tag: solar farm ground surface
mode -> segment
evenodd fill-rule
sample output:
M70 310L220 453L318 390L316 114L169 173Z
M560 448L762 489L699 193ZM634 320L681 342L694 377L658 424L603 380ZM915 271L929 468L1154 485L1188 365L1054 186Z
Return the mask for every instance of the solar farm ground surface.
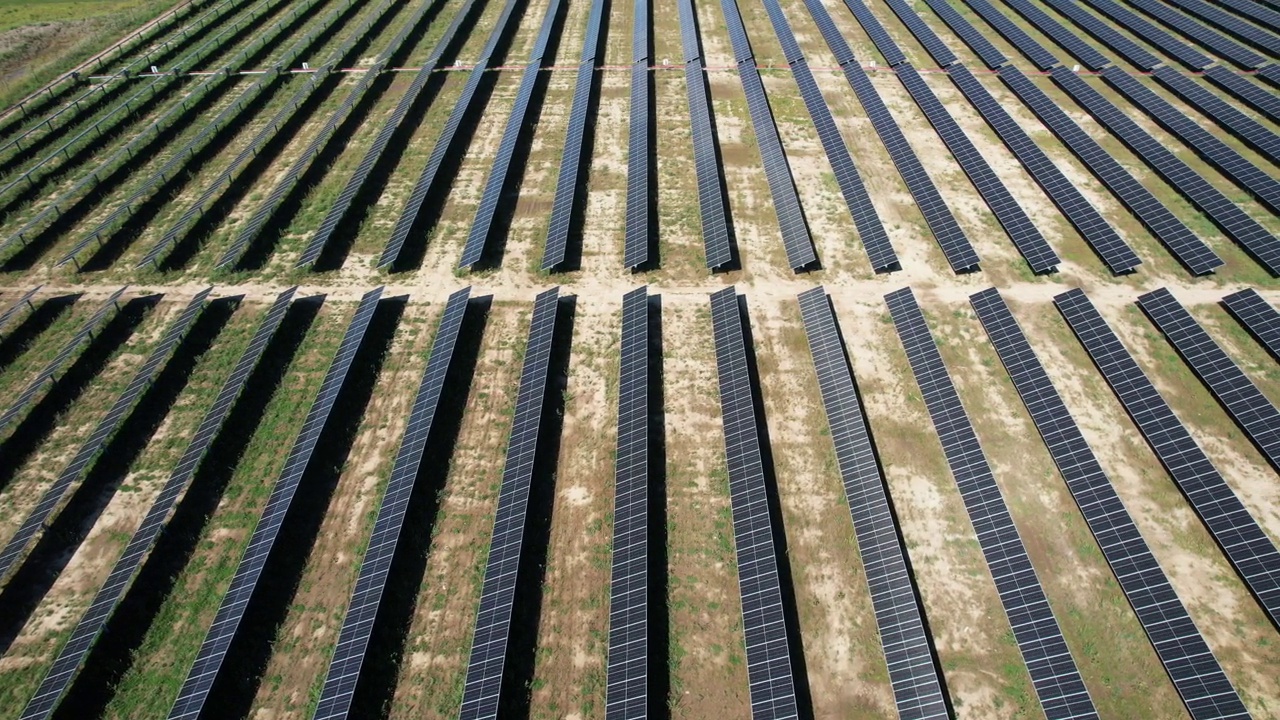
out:
M953 5L1226 262L1215 274L1193 278L922 2L914 8L1144 261L1135 273L1114 277L883 1L868 6L1062 259L1058 273L1035 276L898 79L841 3L826 4L982 261L978 272L956 276L801 0L779 0L901 262L893 273L873 273L763 4L745 0L739 6L821 267L797 275L788 265L720 3L695 2L738 268L707 273L675 0L651 0L656 264L635 275L624 267L632 4L613 0L607 7L578 229L569 244L579 256L563 273L540 269L590 0L566 0L518 152L509 209L490 242L497 249L481 270L455 269L532 48L547 0L521 2L449 165L449 193L431 200L401 268L375 267L468 74L439 71L393 141L335 241L310 270L293 267L414 75L393 69L377 81L237 268L213 267L250 217L420 3L399 0L158 269L135 266L309 76L288 75L99 246L87 249L80 268L54 264L260 75L237 76L155 148L25 247L0 251L0 311L42 283L34 313L0 330L0 398L15 397L110 294L128 285L118 314L0 448L0 543L10 537L192 297L212 284L215 298L161 374L147 410L124 424L22 567L0 583L0 717L19 716L162 486L277 293L300 285L295 306L119 613L55 716L165 717L195 658L358 301L383 284L383 299L285 533L286 549L242 632L252 661L231 666L233 690L219 694L225 714L262 718L309 715L314 709L446 298L472 285L473 317L459 344L385 601L394 625L373 640L362 697L391 718L458 715L535 295L559 284L572 321L557 326L568 375L548 381L550 468L535 555L546 559L526 655L530 718L604 718L622 295L642 284L654 296L666 598L651 645L672 718L746 717L750 712L709 294L732 284L743 295L802 656L791 659L814 717L895 717L895 702L796 295L821 283L830 294L956 718L1038 717L1043 714L883 296L912 287L1100 717L1190 717L1100 551L970 304L969 295L993 286L999 290L1190 615L1254 718L1280 717L1280 636L1160 463L1051 301L1065 290L1084 290L1272 541L1280 544L1280 484L1275 471L1134 302L1165 286L1272 402L1280 401L1280 365L1218 302L1245 287L1280 307L1280 284L961 2ZM172 106L203 77L177 78L175 88L97 141L55 161L36 192L0 205L0 243ZM1275 236L1280 220L1099 79L1085 79ZM444 0L392 59L395 69L421 66L463 0ZM444 64L469 67L484 45L504 2L478 2ZM302 56L315 69L347 43L380 2L363 2L324 32ZM9 119L0 115L0 183L29 168L92 122L81 119L30 153L4 147ZM339 0L322 0L242 69L265 69L292 43L319 29ZM1146 77L1139 80L1271 176L1278 162L1223 132L1168 90ZM207 66L229 59L302 0L283 0ZM1202 79L1195 80L1274 133L1280 126ZM1069 55L1000 2L1007 17L1071 66ZM1086 38L1117 66L1133 70L1120 56Z

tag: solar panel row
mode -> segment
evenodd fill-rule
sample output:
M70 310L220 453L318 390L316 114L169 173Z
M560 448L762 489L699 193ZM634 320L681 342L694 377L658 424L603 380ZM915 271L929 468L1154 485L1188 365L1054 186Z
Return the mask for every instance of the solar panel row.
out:
M1069 30L1062 23L1051 17L1042 9L1028 0L1003 0L1007 5L1078 60L1087 68L1097 71L1111 62L1097 50L1097 49ZM1101 27L1115 32L1105 25Z
M710 119L710 103L707 93L701 59L694 59L686 62L685 69L686 87L690 112L695 168L697 178L700 215L707 268L716 268L728 264L732 259L721 181L722 170L717 156L714 137ZM680 5L688 5L687 0L683 0Z
M801 51L793 33L789 22L779 3L775 0L767 0L763 3L777 38L783 50L784 56L788 64L804 60L803 52Z
M1105 45L1120 54L1142 70L1149 70L1162 62L1159 58L1118 30L1087 11L1083 5L1073 0L1045 0L1045 2ZM1188 64L1194 67L1202 67L1210 61L1197 53L1198 57L1190 57ZM1097 66L1086 64L1090 69L1099 70L1110 62L1104 59L1100 62L1095 57L1093 62L1098 62ZM1032 22L1036 22L1035 16L1024 13ZM1036 23L1042 31L1046 31L1046 26ZM1077 56L1083 62L1088 58ZM1051 23L1057 24L1055 20L1048 18ZM1014 4L1015 9L1019 9L1019 4Z
M1129 3L1201 45L1245 68L1254 69L1266 62L1265 58L1164 4L1155 0L1125 0Z
M1154 69L1153 75L1156 80L1211 119L1222 128L1228 131L1268 158L1280 158L1280 136L1265 127L1198 83L1167 66ZM1235 163L1248 162L1242 158ZM1269 180L1272 185L1276 185L1275 180ZM1221 154L1220 147L1214 154Z
M696 17L691 0L677 0L677 7L681 33L682 50L684 55L685 64L702 57L698 32L698 27Z
M0 337L2 337L4 331L8 326L12 322L29 310L34 310L34 305L31 300L39 291L44 286L38 285L25 293L0 314Z
M1242 41L1266 51L1272 55L1280 55L1280 38L1231 14L1200 0L1169 0L1175 5ZM1255 20L1265 24L1269 19L1273 30L1280 28L1280 14L1265 9L1259 6L1252 8L1253 3L1235 3L1236 7L1252 15Z
M78 482L96 460L102 448L115 434L137 403L138 398L148 387L203 309L205 300L213 288L209 288L197 294L178 317L171 323L154 349L69 462L45 492L0 552L0 582L4 581L24 556L28 547L59 509L72 486Z
M856 62L856 58L840 30L835 24L826 8L817 0L805 0L805 4L824 39L840 67Z
M542 414L559 298L557 287L539 294L535 300L528 342L523 364L513 423L498 501L459 715L462 720L497 717L522 546L528 502Z
M1112 67L1103 71L1102 75L1109 84L1200 155L1274 212L1280 212L1280 182L1272 178L1223 142L1148 88L1135 78L1118 68ZM1256 136L1252 139L1269 146L1267 152L1274 152L1280 144L1280 140L1273 133L1265 132L1264 136ZM1170 74L1186 80L1170 69L1164 76L1165 81L1169 80ZM1207 112L1213 105L1202 106L1192 103ZM1192 83L1193 88L1199 87Z
M928 85L910 63L904 62L895 67L898 78L907 89L1006 232L1034 273L1052 272L1061 260L1029 218L959 125L933 93ZM1134 266L1139 262L1135 255L1132 259Z
M476 94L488 68L490 58L509 25L517 0L507 0L499 17L493 26L486 44L469 75L467 81L444 127L434 144L426 166L420 175L393 229L392 234L378 261L378 267L383 268L393 265L399 258L405 242L417 222L419 214L428 196L432 194L438 172L445 160L454 150L458 128L471 110Z
M994 46L986 36L967 21L945 0L926 0L929 6L948 26L959 37L972 49L989 69L994 69L1008 62L1008 58Z
M1019 534L925 320L910 287L885 295L886 302L964 503L1043 710L1048 718L1097 718L1090 695L1081 678Z
M1113 0L1085 0L1085 2L1108 17L1120 26L1193 69L1200 69L1212 63L1212 59L1120 5ZM1056 7L1071 0L1051 0Z
M336 401L377 307L383 290L380 286L362 297L280 474L217 612L168 716L172 720L194 720L200 716L255 592L258 581L272 553L291 504L310 463L315 448L327 424Z
M470 295L470 287L454 292L446 302L394 464L382 498L353 592L346 611L335 650L331 658L313 718L329 720L348 716L386 583L402 531L406 512L416 483L426 444L432 428Z
M1274 406L1178 301L1166 287L1140 296L1138 304L1184 360L1273 466L1280 468L1280 411Z
M945 67L957 61L956 57L951 51L922 19L912 9L904 0L886 0L886 2L912 34L941 67ZM857 17L859 23L865 27L868 22L879 25L879 21L868 11ZM891 37L882 28L874 34L883 41L893 42ZM901 62L906 61L905 56Z
M650 104L649 99L649 62L647 58L633 63L631 71L631 94L628 151L626 222L624 241L624 266L633 269L648 262L651 230L649 223L650 210L649 125Z
M102 632L168 521L169 514L189 485L196 471L285 316L297 288L292 288L280 294L267 312L249 344L237 362L168 479L131 538L102 586L98 591L23 711L20 720L44 720L52 715Z
M841 476L873 605L877 625L899 716L918 719L949 718L946 699L924 624L924 610L914 590L904 550L905 544L890 506L886 484L877 461L833 310L823 287L817 287L799 294L799 303Z
M117 302L127 288L123 287L113 293L95 313L68 342L64 344L55 356L27 386L23 389L0 417L0 433L11 425L46 385L52 383L65 364L70 360L73 354L92 338L94 333L108 322L119 310Z
M1053 80L1095 118L1118 137L1153 169L1221 228L1228 236L1239 244L1272 274L1280 274L1280 246L1264 228L1160 142L1156 140L1096 90L1068 69L1060 67L1052 71Z
M581 169L581 155L594 74L594 60L586 60L579 65L560 164L541 266L543 270L550 270L564 261L566 255L570 225L575 206Z
M1261 78L1273 86L1280 87L1280 64L1270 63L1257 70L1257 76Z
M1193 718L1246 718L1250 715L1165 575L998 291L993 288L970 296L970 301L1108 563Z
M632 60L633 64L651 59L649 30L650 14L649 0L636 0L633 4Z
M710 296L732 513L752 718L758 719L794 718L799 716L768 497L739 302L736 290L732 285Z
M875 17L863 0L845 0L846 5L880 52L887 64L891 67L906 61L906 57ZM815 8L812 3L806 2L812 13Z
M1280 622L1280 553L1189 433L1084 293L1077 288L1054 297L1054 302L1159 459L1273 622Z
M1014 66L1010 65L1000 69L999 77L1076 156L1143 224L1176 258L1194 274L1204 274L1223 264L1222 260L1159 201L1106 150L1073 120L1032 81Z
M1220 65L1215 65L1205 69L1203 76L1211 82L1275 122L1280 122L1280 95L1270 92L1246 78Z
M949 75L965 96L974 106L1029 173L1113 273L1122 273L1134 269L1142 261L1082 194L1075 183L1071 182L1017 122L968 69L958 63L948 68Z
M986 0L968 0L967 5L974 10L1003 37L1029 59L1041 70L1047 70L1059 63L1058 59L1047 49L1035 40L1020 27ZM943 0L933 0L937 4L943 4Z
M1225 296L1222 301L1223 306L1280 362L1280 313L1271 306L1251 287Z
M752 50L735 0L720 0L721 9L725 19L726 27L733 49L736 63L740 64L753 60Z
M1267 29L1274 31L1280 30L1280 13L1265 6L1261 3L1248 0L1213 0L1218 4L1227 8L1238 15L1246 17ZM1271 2L1272 6L1277 6L1276 2Z
M648 620L649 572L649 456L648 407L649 377L648 294L645 286L626 293L623 299L620 369L618 395L618 435L615 465L615 489L609 617L609 637L605 713L606 720L639 720L648 716L649 625Z

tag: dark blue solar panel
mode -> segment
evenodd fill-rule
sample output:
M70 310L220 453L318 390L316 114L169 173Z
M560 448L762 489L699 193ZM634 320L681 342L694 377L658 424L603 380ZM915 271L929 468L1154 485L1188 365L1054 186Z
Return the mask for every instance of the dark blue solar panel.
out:
M1227 8L1237 14L1248 18L1265 28L1274 32L1280 30L1280 12L1264 6L1262 2L1257 2L1253 0L1213 0L1218 4ZM1275 7L1280 7L1280 3L1275 2L1275 0L1263 0Z
M1008 62L1008 58L991 43L983 33L979 31L959 14L946 0L926 0L929 6L979 57L988 68L994 69Z
M1026 169L1113 273L1121 273L1131 270L1142 261L1082 194L1074 183L1066 178L1061 171L1018 123L967 68L957 62L947 70L955 83Z
M1112 0L1083 0L1119 25L1190 67L1198 69L1208 65L1213 61L1200 52L1122 6ZM1061 3L1067 3L1071 0L1057 0L1052 3L1057 7Z
M609 618L609 638L605 714L606 720L638 720L647 717L649 702L648 680L649 650L648 598L649 594L649 456L648 409L649 375L648 288L642 287L625 294L623 301L619 386L618 435L615 469L615 495Z
M720 0L721 9L725 19L726 27L735 55L735 62L739 64L753 60L752 50L735 0Z
M1156 69L1153 74L1156 80L1211 119L1220 126L1248 144L1266 158L1280 158L1280 136L1243 113L1235 107L1201 85L1171 68L1165 66ZM1203 145L1206 135L1211 139L1208 147L1214 147L1213 155L1222 155L1222 148L1227 147L1203 130L1195 131L1189 125L1186 130ZM1232 161L1236 166L1245 161L1241 158ZM1280 187L1273 181L1269 182L1280 192ZM1167 115L1168 111L1162 111L1162 115ZM1198 125L1191 123L1198 130ZM1231 158L1223 158L1224 162Z
M816 373L872 601L878 629L899 716L924 720L949 718L945 696L924 623L924 610L914 591L901 532L891 509L885 481L878 464L834 315L824 288L818 287L799 294L799 304Z
M967 0L967 5L978 12L982 18L1041 70L1046 70L1058 64L1058 60L1054 55L1009 18L986 0ZM945 4L943 0L934 0L934 4Z
M59 351L55 356L27 386L17 396L0 418L0 432L8 428L34 399L37 394L48 384L52 383L65 364L70 360L73 354L92 338L93 334L118 312L119 308L117 302L127 288L122 287L111 295L89 320Z
M707 268L716 268L724 265L732 260L721 182L722 168L717 158L714 137L710 119L710 101L707 95L701 60L694 59L686 63L685 70L686 85L690 114L701 223Z
M553 202L541 269L550 270L564 261L567 247L569 230L579 186L582 147L587 119L587 112L594 76L594 61L588 60L579 65Z
M101 588L76 626L21 716L22 720L43 720L52 714L131 583L135 574L168 521L169 513L188 486L197 469L283 319L297 288L292 288L280 294L268 312L198 427L190 443Z
M878 49L888 65L893 66L906 60L905 56L862 0L845 0L845 4L853 14ZM812 3L808 4L811 13L814 9Z
M633 63L631 74L631 94L628 153L626 221L624 245L624 266L633 269L648 262L651 230L649 222L651 197L649 192L651 171L649 164L650 145L649 140L649 69L647 59Z
M1275 467L1280 468L1280 412L1263 394L1165 287L1138 297L1138 304L1250 439Z
M1273 56L1280 55L1280 38L1219 8L1199 0L1169 0L1175 5L1242 41L1266 51ZM1254 20L1264 25L1269 24L1273 31L1280 29L1280 14L1263 8L1255 3L1238 1L1231 4L1233 8L1252 16Z
M1280 362L1280 314L1270 305L1251 287L1223 297L1222 302L1226 309Z
M1075 289L1054 297L1054 302L1168 472L1273 622L1280 622L1280 553L1177 417L1083 292Z
M650 59L649 19L650 9L648 0L636 0L633 4L633 26L632 39L633 63L646 62Z
M718 377L733 520L749 691L753 718L796 718L798 713L779 575L755 410L745 348L741 313L736 289L731 286L711 295L712 322L715 339Z
M1169 582L1021 330L998 292L994 288L972 295L970 301L1115 576L1193 718L1246 718L1250 715Z
M700 47L696 17L691 0L677 0L677 6L681 35L682 48L685 64L702 57Z
M1131 4L1214 52L1246 68L1257 68L1267 61L1263 57L1162 3L1155 0L1125 0Z
M0 316L0 336L3 336L4 331L8 325L29 310L34 310L34 305L31 300L39 291L43 286L39 285L24 293L23 296L10 305Z
M1271 63L1257 70L1257 76L1274 86L1280 88L1280 64Z
M805 4L835 58L838 65L842 67L849 63L856 62L856 58L841 32L820 0L805 0Z
M1097 718L1096 710L1076 667L1019 534L925 320L910 287L885 295L887 305L972 523L1005 612L1047 718Z
M1208 80L1267 117L1274 122L1280 122L1280 95L1269 91L1246 78L1220 65L1215 65L1206 69L1203 76Z
M168 717L172 720L196 720L200 715L254 594L257 583L270 556L300 482L308 467L314 450L324 430L352 363L375 311L383 289L378 288L365 294L359 304L279 476L218 610Z
M968 137L911 64L905 61L895 68L898 77L926 116L1026 261L1034 273L1053 271L1061 260L1010 193ZM1134 266L1138 262L1135 255L1132 259Z
M419 471L425 447L431 430L469 298L470 288L465 288L452 294L446 303L392 471L387 485L344 619L334 653L331 658L313 720L347 718L402 528L405 516Z
M1005 4L1012 8L1026 20L1081 62L1084 66L1096 71L1107 65L1110 61L1092 46L1029 0L1004 0ZM1155 62L1154 56L1151 63Z
M58 510L73 484L80 480L95 462L103 446L113 437L120 426L131 413L138 399L150 384L203 309L205 300L213 288L208 288L197 294L178 317L171 323L158 344L115 401L101 418L93 431L54 481L47 489L0 553L0 581L4 580L24 555L32 540L38 536Z
M1141 69L1148 70L1163 62L1146 49L1088 11L1075 0L1044 0L1047 4L1070 19L1089 34L1127 59ZM1092 70L1099 70L1110 62L1095 52L1091 57L1076 56ZM1188 64L1194 67L1203 67L1209 60L1198 53L1188 57ZM1033 22L1037 22L1036 16L1020 9L1021 3L1011 3ZM1072 35L1063 28L1062 34ZM1071 48L1059 40L1064 47ZM1045 25L1040 28L1047 31Z
M904 0L885 0L901 21L917 39L939 66L945 67L958 60L951 51L933 31L912 9ZM869 22L873 22L878 25L878 21L869 12L858 16L859 22L865 26ZM891 38L881 29L877 34L892 42Z
M538 295L535 301L527 348L522 369L515 413L498 502L459 716L463 720L497 717L527 510L557 314L558 288L553 288Z
M804 55L800 49L790 25L779 3L775 0L763 2L773 28L783 50L784 56L789 64L799 60L804 60Z
M1156 140L1096 90L1068 69L1060 67L1051 71L1054 81L1137 154L1154 170L1186 197L1273 274L1280 274L1280 247L1266 230L1195 171L1178 158L1162 143Z

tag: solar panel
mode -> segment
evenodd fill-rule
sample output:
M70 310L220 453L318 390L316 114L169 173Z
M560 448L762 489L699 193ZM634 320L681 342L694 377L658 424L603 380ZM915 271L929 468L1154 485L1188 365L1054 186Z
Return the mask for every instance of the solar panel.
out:
M994 69L1008 62L1008 58L989 41L986 36L966 20L945 0L926 0L929 6L978 56L988 68Z
M681 35L682 47L685 64L702 57L700 47L696 17L691 0L677 0L677 6Z
M1131 4L1214 52L1246 68L1257 68L1266 61L1263 57L1197 22L1185 15L1174 10L1167 5L1151 0L1125 0Z
M941 67L945 67L958 60L950 50L923 20L902 0L886 0L886 2L912 34ZM879 22L869 11L857 17L860 24L873 23L879 26ZM884 40L893 41L882 28L877 34Z
M385 268L396 262L426 200L432 192L437 174L445 160L453 151L458 128L471 110L475 96L488 68L488 59L509 23L517 0L507 0L501 15L495 23L481 56L469 74L467 82L433 147L426 166L420 175L393 229L392 234L378 262L378 268Z
M910 288L903 288L884 297L973 526L1025 664L1047 718L1097 718L1096 710L1073 660L1022 541L925 320Z
M1267 117L1274 122L1280 122L1280 95L1268 91L1244 77L1220 65L1215 65L1205 69L1203 76L1208 80Z
M111 439L133 409L139 397L150 385L154 377L170 357L174 349L203 309L203 303L213 288L208 288L197 294L175 321L171 323L158 344L67 465L44 493L38 502L0 552L0 582L9 577L11 571L23 558L27 548L58 510L71 488L95 462L103 446Z
M1210 58L1125 8L1112 0L1084 0L1088 4L1108 17L1117 24L1194 69L1202 68L1213 62ZM1056 8L1070 0L1051 0Z
M1270 158L1280 157L1280 136L1243 113L1234 106L1196 82L1167 66L1161 66L1152 73L1155 79L1211 119L1220 126L1248 144L1265 157ZM1217 145L1221 145L1220 141L1206 133ZM1241 157L1236 163L1248 163Z
M1222 301L1224 307L1280 362L1280 314L1270 305L1251 287L1225 296Z
M891 67L906 60L905 56L862 0L845 0L846 5L878 49L887 64ZM812 13L814 9L812 3L806 3Z
M1169 0L1175 5L1242 41L1268 52L1272 55L1280 55L1280 38L1265 31L1233 15L1200 0ZM1280 28L1280 14L1251 3L1234 2L1233 8L1250 15L1257 21L1265 24L1269 22L1273 30Z
M1193 718L1246 718L1250 715L1149 548L1021 330L996 289L992 288L970 296L970 301L1106 559L1165 668Z
M831 112L805 60L801 58L792 63L792 73L832 168L834 176L844 198L872 267L877 272L890 270L899 266L899 261L873 203L832 116ZM766 5L775 5L777 0L766 0Z
M1003 37L1042 70L1046 70L1058 64L1058 59L1048 50L986 0L967 0L966 5L975 11ZM930 7L945 6L951 9L943 0L933 0ZM997 67L1000 63L988 66Z
M953 271L960 272L976 269L979 257L943 200L940 194L864 70L855 62L842 67L848 81L900 174Z
M1141 263L1140 259L1096 209L1082 194L1074 182L1070 181L987 90L978 79L961 64L957 63L948 68L948 72L959 89L974 106L1024 167L1112 272L1121 273L1129 271Z
M650 12L648 0L636 0L633 4L633 20L632 39L633 63L638 63L650 60L649 17Z
M950 717L937 666L924 623L924 610L913 588L901 532L891 509L885 481L878 463L834 315L824 288L817 287L799 294L799 304L849 508L899 716L903 718L942 719Z
M1137 154L1154 170L1172 185L1273 274L1280 274L1280 248L1268 232L1200 175L1192 169L1083 80L1066 68L1059 67L1051 71L1054 81Z
M1273 31L1280 30L1280 13L1266 7L1261 3L1248 0L1214 0L1214 2L1229 9L1238 15L1245 16L1263 27ZM1278 6L1274 1L1270 1L1271 6Z
M1054 270L1061 260L985 160L963 130L937 98L924 80L909 62L903 62L895 68L898 77L927 118L1024 258L1034 273L1044 273ZM1136 255L1132 260L1137 264Z
M1091 45L1028 0L1003 0L1007 5L1078 60L1086 67L1097 71L1111 62ZM1134 44L1142 53L1146 53L1152 64L1156 62L1155 58ZM1130 43L1132 43L1105 25L1103 27Z
M272 552L291 504L344 384L349 370L377 307L383 288L379 287L365 294L358 306L279 476L211 625L168 717L172 720L199 718L254 594L257 583Z
M351 598L347 608L335 650L330 660L313 720L347 717L349 712L396 549L441 395L469 298L470 288L465 288L452 294L445 305L395 462L383 496Z
M498 502L459 716L463 720L497 717L527 510L557 314L558 288L553 288L538 295L535 301L528 342L522 369L515 413Z
M1280 212L1280 182L1272 178L1172 105L1157 95L1139 81L1118 68L1112 67L1103 71L1102 75L1108 83L1182 141L1274 212ZM1199 90L1209 97L1207 105L1191 102L1212 116L1211 108L1218 108L1211 94L1167 67L1161 76L1159 68L1154 72L1168 84L1172 76L1192 84L1192 91ZM1259 134L1245 139L1263 144L1269 156L1280 148L1280 138L1258 126ZM1206 99L1198 94L1192 94L1196 100Z
M725 19L726 27L734 52L736 62L740 65L753 59L752 50L735 0L720 0L721 8Z
M581 173L581 154L594 73L594 61L588 60L579 65L557 181L542 263L542 270L549 270L563 262L565 258L570 224L579 188L579 180Z
M108 322L109 317L113 317L119 310L117 302L127 288L122 287L111 295L89 320L59 351L55 356L25 388L16 398L0 418L0 432L9 427L48 383L52 383L62 368L83 345L92 339L94 333Z
M649 704L648 681L649 651L648 599L649 591L649 548L648 407L649 377L648 296L646 286L625 294L623 301L619 386L618 435L615 468L615 494L609 617L609 642L605 713L606 720L638 720L647 717Z
M0 337L10 323L29 310L34 310L34 305L31 299L42 289L43 285L38 285L25 293L25 294L13 303L2 313L0 313Z
M804 55L800 49L790 25L779 3L775 0L769 1L767 0L763 3L776 35L783 50L784 56L789 64L804 60Z
M1089 12L1074 0L1046 0L1044 1L1105 45L1121 55L1141 69L1149 70L1162 62L1159 58L1131 39ZM1202 67L1210 61L1198 53L1188 56L1187 63L1193 67ZM1110 62L1104 58L1099 62L1095 57L1096 66L1086 64L1090 69L1099 70ZM1076 56L1084 62L1087 58ZM1014 4L1016 10L1019 4Z
M1083 292L1074 288L1053 298L1055 304L1126 409L1166 469L1273 622L1280 621L1280 553L1177 417Z
M742 318L736 289L731 286L710 295L734 532L752 718L799 718L770 511L742 325Z
M624 266L633 269L648 262L651 231L649 221L650 217L649 116L649 71L647 59L633 63L631 74L630 118L628 150L626 222L624 244Z
M805 0L805 4L839 66L843 67L848 64L856 62L856 58L841 32L820 0Z
M1280 87L1280 64L1271 63L1262 67L1257 70L1257 76L1263 79L1274 86Z
M280 294L266 314L246 349L231 372L160 493L154 501L103 585L78 623L21 715L21 720L44 720L52 715L117 606L168 521L169 513L185 491L253 371L282 321L296 290L292 288Z
M701 223L707 268L720 267L732 261L721 182L722 168L717 157L713 132L710 119L710 101L707 95L701 60L695 59L685 63L686 84L690 114Z
M1275 467L1280 468L1280 412L1263 394L1165 287L1138 297L1138 304L1202 382L1219 401L1249 438Z
M583 47L580 57L580 63L593 62L597 59L597 54L603 18L603 0L593 0L589 14ZM633 34L640 31L637 29L633 29Z
M802 210L791 172L763 86L753 60L739 62L738 70L746 98L753 128L760 151L766 178L770 188L773 208L777 217L790 268L798 271L817 262L812 240Z

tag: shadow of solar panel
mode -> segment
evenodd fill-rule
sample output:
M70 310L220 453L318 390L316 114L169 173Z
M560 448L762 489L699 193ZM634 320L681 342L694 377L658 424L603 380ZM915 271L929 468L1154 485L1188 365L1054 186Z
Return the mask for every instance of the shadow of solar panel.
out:
M898 77L927 118L1033 271L1042 274L1054 270L1061 260L1010 193L968 137L911 64L905 61L895 68ZM1129 268L1138 263L1135 255Z
M1112 0L1084 0L1087 4L1108 17L1114 22L1169 55L1174 57L1189 67L1197 69L1205 67L1213 62L1210 58L1125 8ZM1070 0L1052 0L1055 7Z
M710 109L701 60L694 59L686 63L685 70L686 84L691 121L695 168L697 177L700 214L707 268L716 268L728 264L732 259L723 195L721 188L721 167L717 157L713 132L710 121Z
M954 82L1024 167L1112 272L1121 273L1131 270L1142 262L1078 189L1075 183L1071 182L977 79L960 63L951 66L948 71Z
M1103 71L1102 75L1109 84L1218 169L1274 212L1280 212L1280 181L1275 180L1179 110L1157 95L1135 78L1114 66ZM1177 82L1172 76L1191 84L1192 91L1199 89L1210 98L1196 97L1191 104L1217 120L1212 108L1219 107L1212 100L1212 95L1186 78L1167 68L1159 68L1154 72L1167 86ZM1269 154L1280 148L1280 139L1268 131L1258 135L1242 138L1249 142L1261 142ZM1198 100L1209 100L1207 105L1201 106Z
M20 562L32 540L38 536L58 510L72 485L76 483L95 461L104 444L112 437L135 406L137 400L170 356L174 349L203 309L205 300L213 288L208 288L198 293L166 330L160 341L67 465L44 493L0 553L0 581L5 581L16 564Z
M633 63L631 74L630 119L628 149L626 220L624 243L624 266L634 269L649 262L650 231L650 168L649 117L650 113L649 92L649 71L647 59Z
M1280 55L1280 38L1265 31L1233 15L1200 0L1170 0L1174 5L1242 41L1266 51L1272 55ZM1239 11L1251 16L1254 20L1263 24L1269 24L1273 31L1280 29L1280 15L1252 3L1232 2L1231 6Z
M911 7L902 0L885 0L897 16L940 67L945 67L957 61L956 57L942 41ZM858 20L865 26L867 22L880 23L867 12L867 21L859 15ZM882 29L877 33L892 42L891 38Z
M949 4L943 0L926 0L929 6L948 26L955 33L973 50L988 68L994 69L1008 62L1008 58L991 44L985 35L979 31L967 21ZM897 11L897 4L892 6Z
M470 294L470 287L454 292L445 305L393 467L378 512L341 628L337 644L329 663L321 693L313 719L346 718L348 714L403 526L404 520L442 392Z
M1095 48L1028 0L1004 0L1004 4L1010 7L1016 12L1078 60L1086 67L1097 71L1111 62ZM1154 57L1139 48L1144 53L1155 63Z
M93 334L104 325L119 309L117 302L127 288L122 287L111 295L107 300L68 342L64 344L56 355L20 393L0 418L0 432L12 424L46 384L54 381L55 377L76 351L92 338Z
M649 567L649 457L648 408L649 378L648 295L646 286L625 294L623 301L619 386L618 435L615 468L615 494L609 617L609 632L605 716L607 720L627 720L645 718L648 712L649 625L648 621Z
M1273 623L1280 622L1280 553L1195 441L1083 292L1075 289L1054 297L1054 302L1169 474L1181 490Z
M1124 57L1140 69L1149 70L1162 62L1159 58L1110 25L1090 13L1074 0L1045 0L1045 2L1103 44ZM1097 56L1091 58L1096 64L1089 64L1089 58L1076 55L1090 69L1099 70L1110 62L1094 51ZM1209 60L1201 56L1191 58L1190 67L1201 67ZM1020 3L1010 3L1021 12ZM1024 13L1028 18L1035 22L1034 16ZM1055 41L1062 43L1056 36ZM1045 27L1040 28L1047 31Z
M924 622L924 610L913 588L900 530L891 509L883 475L878 464L833 311L823 287L817 287L799 294L800 308L861 557L899 716L905 718L949 718L946 700Z
M32 299L39 291L44 286L38 285L25 293L8 307L0 316L0 338L9 324L29 311L34 310Z
M168 716L172 720L195 720L201 713L251 601L259 579L272 552L291 504L336 401L377 307L383 288L379 287L363 295L279 476L211 625Z
M906 57L862 0L845 0L846 5L880 52L887 64L891 67L905 61ZM811 13L814 8L810 7Z
M1280 469L1280 412L1165 287L1138 297L1139 305L1202 382L1228 411L1232 418L1275 468Z
M873 269L878 272L894 269L899 266L899 260L855 164L852 159L828 106L805 60L802 58L792 63L792 73L832 168L834 176L843 196ZM777 5L776 0L766 0L766 6Z
M844 73L896 167L953 271L957 273L975 269L979 262L978 256L936 188L864 70L856 62L843 66Z
M753 718L793 718L799 716L792 671L772 523L770 517L757 422L746 355L740 308L736 290L732 285L710 296L731 499L750 698Z
M1265 157L1272 158L1280 157L1280 139L1278 135L1191 79L1167 66L1155 68L1153 75L1157 81L1210 118L1217 124L1251 146ZM1215 155L1225 152L1233 154L1239 159L1224 156L1223 161L1228 160L1241 167L1243 172L1248 173L1250 168L1262 174L1256 167L1194 123L1188 120L1190 126L1184 129L1209 148L1216 148ZM1264 175L1275 193L1280 185ZM1211 142L1205 143L1206 136Z
M1223 297L1222 302L1226 309L1280 362L1280 314L1270 305L1251 287Z
M910 288L903 288L884 297L973 526L1022 656L1047 718L1097 718L1096 710L1076 667L1019 534L925 320Z
M1068 69L1060 67L1051 72L1054 82L1144 160L1146 164L1174 187L1273 274L1280 274L1280 247L1265 229L1207 181L1083 80Z
M588 59L579 65L555 192L542 264L542 270L550 270L565 260L570 225L578 192L583 141L594 75L594 61Z
M1257 68L1266 61L1263 57L1162 3L1154 0L1125 0L1143 11L1216 53L1246 68Z
M522 368L514 418L506 459L470 654L459 716L462 720L497 717L525 524L540 423L544 402L559 296L557 287L538 294L535 300L527 347Z
M1193 718L1246 718L1250 715L1169 582L1021 330L998 292L993 288L970 296L970 301L1106 559L1165 668Z
M1280 122L1280 95L1268 91L1244 77L1220 65L1215 65L1205 69L1203 76L1216 85L1274 122Z
M210 446L282 321L296 290L292 287L278 296L222 387L163 488L152 504L101 588L96 594L21 715L21 720L43 720L51 716L78 673L81 666L168 521L169 514L187 488Z

